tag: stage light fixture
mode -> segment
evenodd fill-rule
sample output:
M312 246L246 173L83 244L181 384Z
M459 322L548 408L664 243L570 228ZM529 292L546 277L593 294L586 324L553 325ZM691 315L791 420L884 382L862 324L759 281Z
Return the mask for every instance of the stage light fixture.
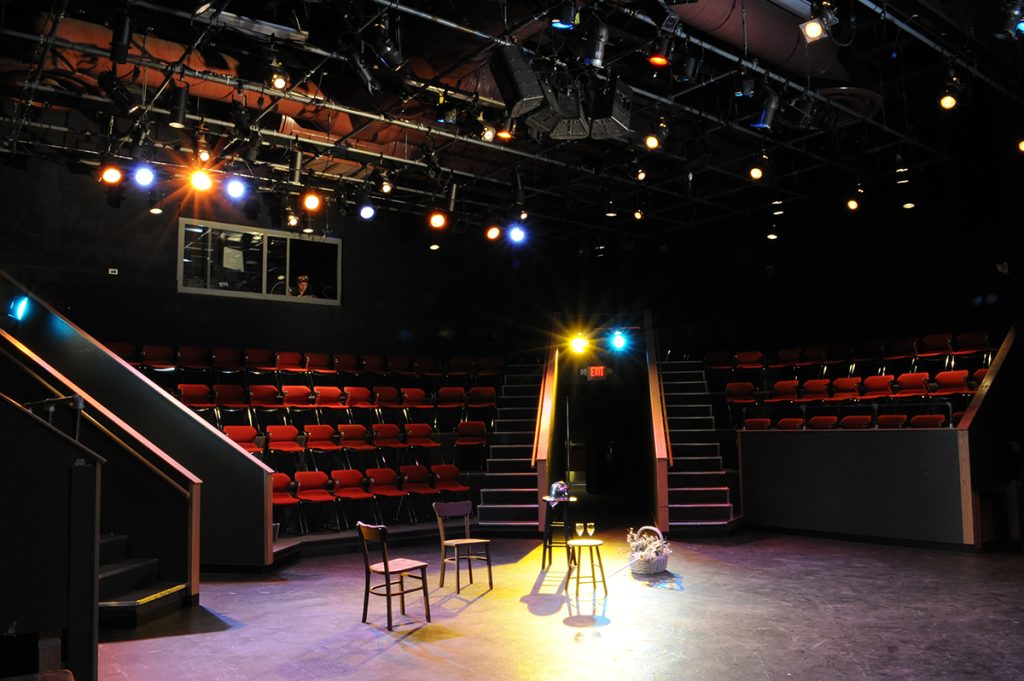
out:
M398 71L405 65L406 61L396 38L396 34L391 31L390 18L387 14L383 14L375 25L378 38L375 47L375 51L383 65L394 71Z
M212 159L212 153L208 144L204 130L200 129L197 133L195 143L195 152L197 160L201 163L206 164Z
M496 131L496 137L502 141L507 142L514 139L516 130L517 122L511 115L507 115Z
M763 179L766 173L769 159L766 153L762 151L760 156L751 166L748 171L749 177L756 181Z
M290 80L289 74L283 67L276 55L272 55L268 62L266 80L267 85L273 89L279 91L284 91L288 87Z
M126 64L132 33L132 27L131 18L123 8L116 14L112 24L112 39L110 53L110 58L112 62L120 64Z
M613 197L609 197L606 203L605 208L604 215L609 218L613 218L617 217L618 213L616 204Z
M211 177L208 172L202 169L195 169L190 176L190 182L192 187L197 190L205 192L212 188L213 182Z
M643 209L638 207L633 211L633 216L634 220L639 221L643 220L645 216Z
M963 92L963 83L959 79L955 71L951 68L948 72L948 76L941 95L939 99L939 104L941 108L948 111L956 108L961 100Z
M442 230L448 225L448 217L446 213L439 209L433 209L428 216L428 223L429 227L435 230Z
M440 249L440 245L437 243L431 243L427 248L431 251L437 251Z
M290 208L286 208L285 222L287 226L293 228L299 226L299 217Z
M830 0L816 0L811 3L811 15L809 20L799 25L802 35L807 43L811 43L828 36L830 30L838 21L835 8Z
M687 56L683 62L682 69L679 71L678 76L679 81L685 84L693 81L696 75L698 63L696 57L691 56Z
M519 218L520 220L524 220L528 219L529 215L528 211L524 208L520 210L519 214Z
M647 173L644 167L636 163L632 163L630 167L630 174L632 178L639 182L644 182L647 178Z
M100 166L99 178L102 183L109 186L115 186L120 184L124 178L123 172L119 166L112 162L105 162Z
M154 189L150 191L148 199L148 212L154 215L159 215L163 213L163 208L161 204L163 198L162 193L155 189Z
M307 224L302 228L301 232L304 234L313 234L315 230L314 229L312 225L308 221Z
M669 134L669 129L667 121L664 117L659 117L650 132L644 138L644 145L647 149L652 150L660 148L665 142Z
M1017 142L1017 147L1020 152L1024 153L1024 139L1022 139Z
M148 187L152 185L156 178L156 176L152 168L147 165L143 165L136 167L136 168L133 174L133 180L139 187Z
M651 66L657 68L661 68L671 65L673 46L672 34L665 34L655 40L648 55L648 61Z
M742 69L736 78L734 93L734 97L739 98L752 98L756 92L756 81L753 75Z
M360 218L365 221L370 221L376 216L376 208L372 202L367 198L363 198L359 204L358 213Z
M774 241L778 239L779 237L777 233L773 229L768 231L766 235L766 239L770 241Z
M142 104L141 100L131 94L117 78L114 71L105 71L98 76L97 82L114 104L118 111L123 115L130 116L134 114L142 108Z
M435 122L452 125L457 122L457 110L455 104L442 93L438 95L438 100L435 109Z
M912 209L916 207L915 203L911 201L907 201L902 204L902 208L908 210Z
M557 30L571 30L577 25L577 10L575 2L569 1L565 1L551 11L550 20L551 27Z
M609 36L608 28L603 22L595 18L589 23L586 52L583 58L583 63L596 68L601 68L604 64L604 56Z
M20 296L12 301L8 310L8 315L18 321L22 321L26 315L29 307L29 298L26 296Z
M570 341L569 346L573 353L577 354L581 354L585 352L589 345L589 340L581 334L576 334Z
M609 341L613 350L620 351L625 350L629 343L628 338L624 332L620 330L615 330L611 335Z
M186 127L186 118L189 92L189 88L187 84L182 84L179 86L172 86L172 97L171 101L169 126L176 129L182 129Z
M526 231L521 225L513 225L509 230L508 234L511 241L516 244L522 243L526 237Z
M846 205L848 209L853 212L858 210L860 206L859 201L855 198L851 197L851 198L847 200Z
M501 235L501 231L500 227L492 223L485 231L485 237L490 241L495 241L499 239Z
M307 190L303 195L301 199L301 204L305 211L310 212L314 212L319 210L322 204L322 200L319 194L313 190Z
M230 179L225 186L225 191L230 198L234 200L238 200L244 197L247 192L247 188L246 183L241 179L236 177Z
M1005 5L1005 19L1003 25L1000 30L994 32L995 37L1002 39L1019 39L1024 33L1024 3L1014 1Z
M779 108L780 102L779 94L769 89L765 91L762 109L758 118L752 125L753 128L757 129L770 131Z

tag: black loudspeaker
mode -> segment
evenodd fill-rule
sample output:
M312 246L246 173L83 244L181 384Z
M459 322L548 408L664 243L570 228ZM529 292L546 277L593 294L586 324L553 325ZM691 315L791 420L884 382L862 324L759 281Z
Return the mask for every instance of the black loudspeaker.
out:
M574 140L587 138L590 134L590 126L578 94L571 92L558 92L558 98L561 117L550 134L551 140Z
M621 79L615 76L597 93L592 107L590 129L590 138L595 139L604 139L622 137L629 133L630 127L632 96L631 88Z
M490 67L493 77L505 103L507 112L515 119L539 107L544 100L544 95L535 74L523 55L517 47L509 45L497 47L491 60Z
M544 95L544 106L535 111L525 118L526 125L535 133L547 134L551 132L562 117L559 107L559 100L549 83L545 81L540 83L540 87Z

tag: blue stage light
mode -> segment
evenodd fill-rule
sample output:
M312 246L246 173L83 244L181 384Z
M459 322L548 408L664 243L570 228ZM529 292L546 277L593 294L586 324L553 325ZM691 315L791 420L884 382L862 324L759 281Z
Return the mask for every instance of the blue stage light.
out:
M522 226L517 225L513 225L509 231L509 238L515 243L520 243L524 241L526 237L526 232Z
M226 192L230 198L238 200L246 194L247 187L244 181L237 178L233 178L226 184Z
M9 315L18 321L21 321L27 313L29 300L28 296L21 296L12 302L9 309Z
M375 216L376 210L374 204L367 202L363 202L359 208L359 215L362 220L372 220Z
M615 330L610 338L610 343L612 348L617 351L625 350L629 343L629 339L621 330Z
M155 180L155 172L148 166L140 166L134 171L133 178L136 184L142 187L148 187L152 185Z

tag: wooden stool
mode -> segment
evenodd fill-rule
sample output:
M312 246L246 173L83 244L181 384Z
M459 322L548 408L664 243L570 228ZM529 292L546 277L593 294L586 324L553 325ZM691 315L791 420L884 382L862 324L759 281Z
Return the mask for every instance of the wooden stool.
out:
M566 582L566 592L572 577L573 568L576 568L576 596L579 597L579 590L581 578L581 566L582 550L585 548L589 549L589 554L591 571L589 576L584 579L593 584L596 592L596 586L600 583L606 596L608 593L600 551L604 540L588 538L586 539L571 539L566 542L570 553L569 560L569 570ZM600 580L597 574L594 561L595 551L597 558L597 566L600 571Z
M545 516L542 558L542 569L545 569L553 564L553 548L557 546L567 546L567 560L571 563L571 556L568 544L572 525L571 523L570 504L577 501L577 497L572 496L564 497L543 496L543 500L549 505ZM554 535L557 529L562 529L562 539L556 539ZM558 521L554 519L556 509L560 509L561 517Z

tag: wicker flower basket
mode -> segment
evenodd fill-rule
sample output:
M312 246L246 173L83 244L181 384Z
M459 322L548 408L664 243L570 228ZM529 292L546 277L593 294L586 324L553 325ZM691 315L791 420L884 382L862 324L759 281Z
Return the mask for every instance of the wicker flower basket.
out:
M632 574L645 575L657 574L667 570L667 566L669 554L665 553L650 559L644 558L635 558L631 553L630 558L630 566ZM658 539L663 541L663 535L656 527L650 526L645 526L637 529L637 534L647 531L657 535Z

